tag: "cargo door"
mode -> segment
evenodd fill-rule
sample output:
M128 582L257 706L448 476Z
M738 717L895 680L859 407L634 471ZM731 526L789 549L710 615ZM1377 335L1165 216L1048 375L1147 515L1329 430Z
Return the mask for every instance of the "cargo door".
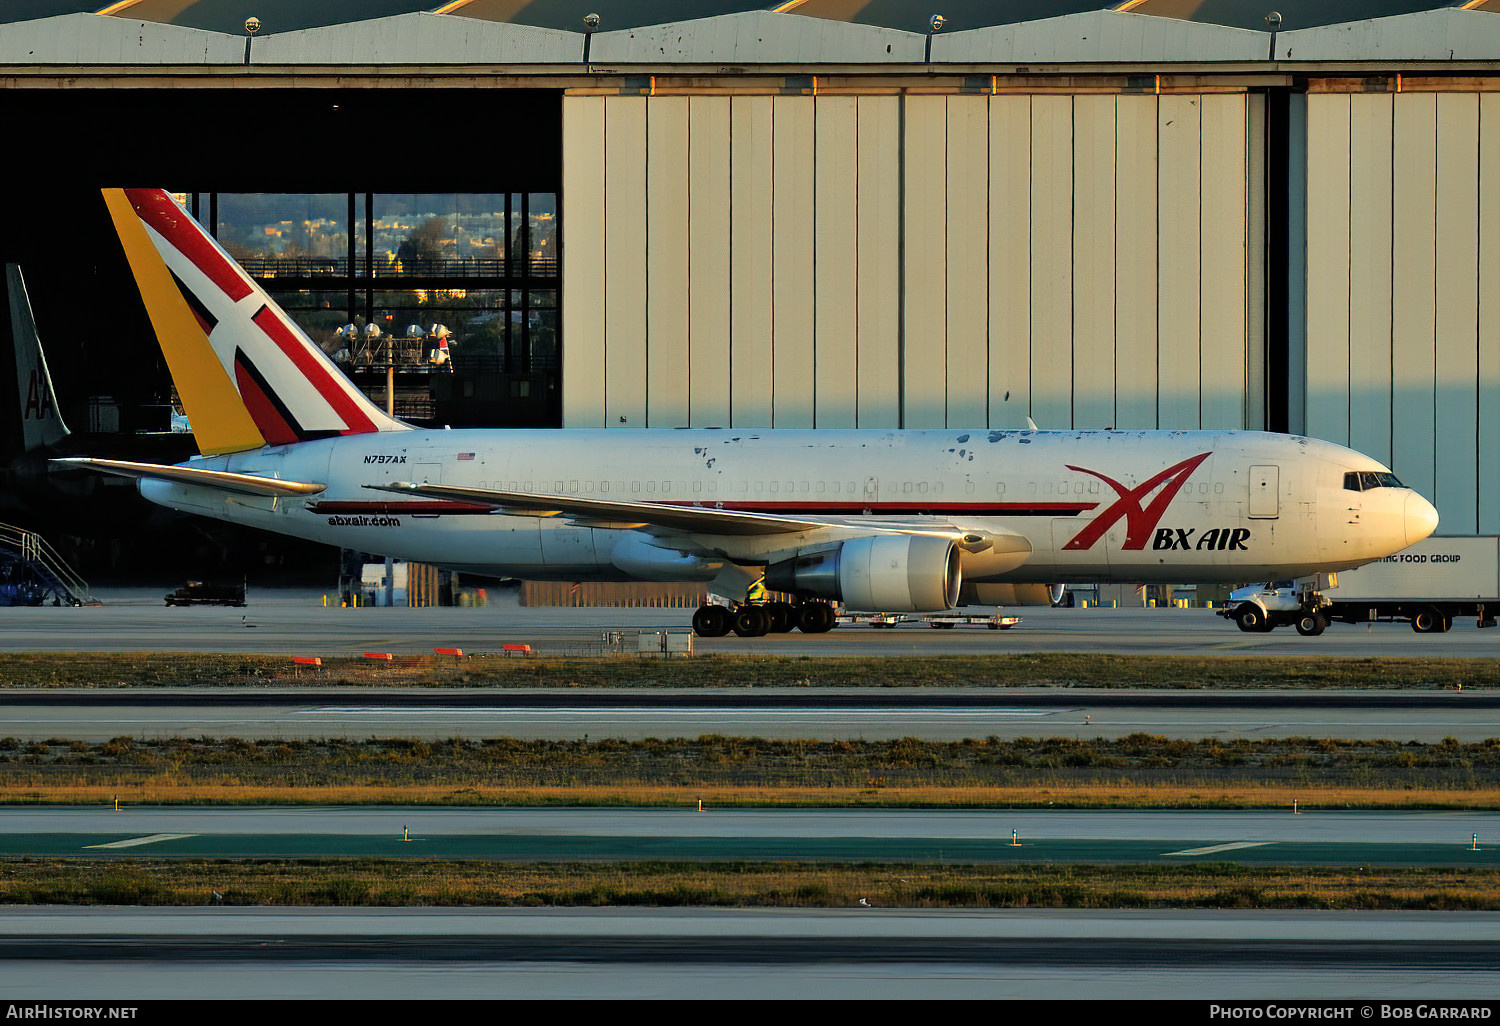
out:
M1254 466L1250 467L1248 517L1260 519L1273 519L1279 517L1279 467L1274 465L1268 466Z

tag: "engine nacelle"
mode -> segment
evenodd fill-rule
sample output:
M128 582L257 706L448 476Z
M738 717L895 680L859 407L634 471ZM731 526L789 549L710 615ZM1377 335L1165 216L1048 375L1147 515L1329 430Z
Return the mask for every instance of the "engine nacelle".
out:
M957 603L962 580L959 552L952 540L910 535L876 535L846 541L836 548L800 556L767 567L765 585L770 589L839 600L852 609L878 611L927 611L953 608Z
M1066 588L1064 584L1047 585L1034 583L1000 584L966 582L963 586L960 597L961 605L1026 606L1037 606L1058 605L1065 601Z

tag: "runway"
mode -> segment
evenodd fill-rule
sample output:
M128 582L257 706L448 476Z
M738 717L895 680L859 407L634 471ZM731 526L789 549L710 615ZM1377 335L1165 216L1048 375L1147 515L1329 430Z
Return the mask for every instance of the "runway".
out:
M885 910L73 909L0 909L0 938L27 938L0 953L0 995L29 998L386 998L601 997L887 999L1027 997L1233 999L1331 998L1492 1000L1500 988L1500 914L1013 912ZM1120 861L1495 866L1500 816L1480 813L1219 814L776 810L438 809L12 808L0 820L0 854L100 858L358 855L502 860L659 858L1097 863ZM1356 694L1121 693L1059 689L1020 693L810 688L716 694L453 691L226 692L0 693L0 736L451 737L695 736L706 733L835 738L1014 736L1114 737L1141 731L1175 737L1300 735L1478 740L1500 734L1500 705L1484 693ZM249 609L165 609L156 591L108 593L98 609L0 609L0 651L235 651L291 654L424 653L439 645L489 652L511 642L556 655L605 651L605 633L686 629L689 610L521 609L503 592L482 609L324 609L316 593L252 593ZM1015 631L841 628L830 634L696 640L697 652L821 655L1008 654L1041 651L1348 657L1425 654L1492 657L1500 653L1500 631L1416 635L1403 625L1331 629L1322 638L1244 634L1205 610L1025 610Z
M512 590L491 590L491 604L482 608L325 608L323 594L305 590L251 591L247 609L216 607L166 608L159 589L105 589L99 608L0 608L0 651L201 651L322 655L357 654L371 650L401 653L430 653L434 647L459 647L467 651L498 651L502 644L528 644L540 654L588 654L611 650L604 636L617 633L627 650L634 651L637 632L689 631L691 610L619 608L522 608ZM1444 635L1417 635L1406 624L1333 625L1319 638L1303 638L1287 627L1268 634L1246 634L1208 609L1063 609L1017 607L1022 624L1004 632L971 627L939 631L915 622L887 630L845 625L825 635L785 634L757 638L693 639L696 653L828 656L1009 654L1044 651L1149 654L1318 656L1345 658L1422 655L1500 657L1500 630L1477 630L1466 620Z
M512 737L530 739L693 737L714 733L782 739L869 740L915 737L931 740L1034 737L1115 738L1142 732L1183 739L1309 736L1437 742L1448 735L1470 743L1500 736L1500 692L1322 691L878 688L602 689L337 689L0 689L0 735L32 740L60 737L98 742L117 737L240 737L256 739Z
M1256 1000L1345 999L1357 1019L1362 1001L1399 999L1490 1004L1500 982L1500 915L1488 913L1348 913L1000 911L724 909L80 909L43 907L0 909L0 937L25 938L24 944L0 942L0 994L30 999L125 1000L169 997L429 999L557 998L890 999L1014 998Z
M109 807L12 808L0 823L0 857L303 858L356 857L473 859L508 861L641 860L673 859L994 863L1148 863L1221 862L1316 865L1403 865L1485 867L1500 866L1500 812L1170 812L1035 810L723 810L474 808L449 810L420 807L201 808L131 807L118 812Z

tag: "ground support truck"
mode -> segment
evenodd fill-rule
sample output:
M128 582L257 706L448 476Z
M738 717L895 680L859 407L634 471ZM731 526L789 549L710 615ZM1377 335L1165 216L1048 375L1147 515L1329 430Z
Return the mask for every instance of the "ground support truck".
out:
M1418 633L1443 633L1451 628L1455 619L1473 617L1477 627L1494 627L1500 606L1500 536L1468 536L1464 537L1432 537L1398 553L1356 569L1302 580L1273 582L1232 591L1230 604L1218 614L1234 621L1243 632L1264 632L1289 623L1305 636L1319 635L1332 622L1351 623L1405 621Z

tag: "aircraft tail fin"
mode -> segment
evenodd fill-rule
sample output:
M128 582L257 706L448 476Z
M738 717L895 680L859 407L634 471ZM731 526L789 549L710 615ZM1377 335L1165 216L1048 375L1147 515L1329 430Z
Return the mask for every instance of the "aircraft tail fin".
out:
M57 444L70 433L59 412L52 383L40 341L21 269L17 264L7 263L5 269L11 327L20 403L23 448L27 452Z
M163 190L110 189L103 194L201 452L212 455L341 435L407 429L364 396L336 366L198 223Z

